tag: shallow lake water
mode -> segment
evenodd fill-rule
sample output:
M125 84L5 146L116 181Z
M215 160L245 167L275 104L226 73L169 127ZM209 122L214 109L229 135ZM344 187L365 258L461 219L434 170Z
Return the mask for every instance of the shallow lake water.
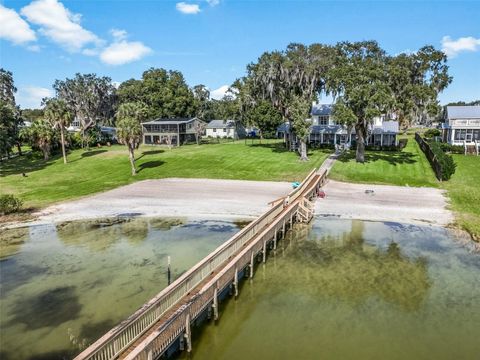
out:
M270 254L266 265L259 265L253 280L244 280L237 300L229 299L220 306L220 318L216 325L211 322L193 329L193 352L181 357L193 359L357 359L379 360L390 359L480 359L480 256L469 252L444 229L389 223L352 221L317 217L311 226L296 225L293 233L280 243L275 255Z
M1 360L48 359L70 359L83 348L128 316L167 285L167 257L171 256L172 279L176 278L239 230L235 223L222 221L188 221L180 219L156 219L136 218L125 222L112 224L107 221L75 222L56 225L41 225L4 231L0 235L1 254L0 265L0 356Z

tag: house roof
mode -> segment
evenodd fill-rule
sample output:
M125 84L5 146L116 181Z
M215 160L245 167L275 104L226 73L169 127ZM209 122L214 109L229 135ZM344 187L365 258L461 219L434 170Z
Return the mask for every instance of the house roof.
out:
M387 132L398 133L399 131L399 125L398 121L393 121L389 120L391 121L383 121L381 129L384 131L382 132Z
M207 128L207 129L220 128L235 128L235 120L212 120L208 123Z
M190 122L197 119L198 118L194 117L192 118L159 118L142 123L143 125L160 124L182 124Z
M312 106L311 115L331 115L333 107L333 105L327 104L313 104Z
M277 132L288 132L290 128L290 126L289 122L284 122L284 123L278 126L277 128Z
M315 126L311 126L311 133L326 133L333 134L338 132L342 130L342 126L340 125L331 125L327 126L323 125L313 125Z
M465 119L480 118L480 106L447 106L447 115L448 119Z

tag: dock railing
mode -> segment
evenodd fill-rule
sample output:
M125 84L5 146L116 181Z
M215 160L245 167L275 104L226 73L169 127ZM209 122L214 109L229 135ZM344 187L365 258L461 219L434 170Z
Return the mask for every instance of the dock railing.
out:
M283 222L293 216L297 210L300 202L296 202L294 205L284 209L283 213L279 214L272 223L258 235L256 241L249 244L225 265L221 271L217 274L207 283L193 297L190 301L178 309L163 326L155 331L142 341L124 360L147 360L154 359L164 353L171 343L185 331L188 323L194 319L212 303L215 296L223 289L230 284L235 277L235 273L249 265L256 254L265 250L265 243L273 239L275 235L283 226ZM316 172L311 173L302 184L302 188L300 192L295 192L295 200L301 195L309 194L309 196L314 193L318 185L323 185L326 178L326 169L319 176L318 183L308 185L316 174Z
M153 325L174 305L234 254L263 228L272 222L284 209L285 201L275 204L258 218L253 221L172 283L120 324L108 332L76 357L75 360L83 360L87 359L98 360L114 359L143 334ZM316 169L313 169L301 184L286 196L290 204L302 193L306 186L316 174Z

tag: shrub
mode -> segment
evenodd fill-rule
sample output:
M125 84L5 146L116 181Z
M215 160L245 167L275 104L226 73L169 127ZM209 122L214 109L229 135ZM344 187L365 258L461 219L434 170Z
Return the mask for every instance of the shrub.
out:
M446 143L439 143L441 148L444 152L458 154L464 154L464 147L460 145L453 145Z
M398 143L398 149L401 150L405 148L408 142L408 139L406 138L402 139L400 139Z
M430 148L434 155L441 168L441 180L449 180L454 173L455 173L456 165L451 155L447 155L442 149L441 143L435 142L429 142Z
M423 134L425 138L433 138L441 135L441 133L439 129L430 129L424 132L426 133Z
M11 194L3 194L1 195L0 196L0 213L4 215L9 213L18 212L21 208L23 204L23 202L18 198Z

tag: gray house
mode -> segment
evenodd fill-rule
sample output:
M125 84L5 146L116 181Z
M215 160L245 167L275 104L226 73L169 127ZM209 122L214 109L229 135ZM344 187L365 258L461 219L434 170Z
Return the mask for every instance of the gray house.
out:
M160 118L142 123L143 131L143 144L152 144L159 145L163 144L177 146L190 142L195 142L198 129L201 123L204 123L199 119L195 117L193 118Z
M480 106L447 106L445 122L442 124L443 140L453 145L480 144Z
M208 124L206 128L206 136L216 138L230 138L235 139L244 138L246 134L246 130L240 122L235 120L211 120Z

